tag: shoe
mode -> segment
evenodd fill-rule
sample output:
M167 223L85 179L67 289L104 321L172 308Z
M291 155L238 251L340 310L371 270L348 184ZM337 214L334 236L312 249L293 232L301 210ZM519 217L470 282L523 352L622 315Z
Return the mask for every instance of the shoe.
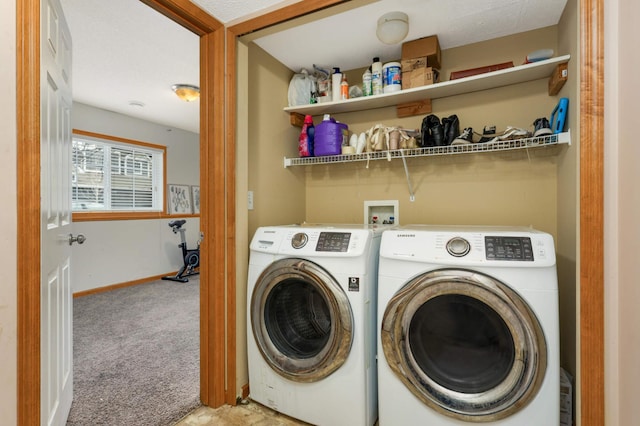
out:
M444 145L451 145L454 140L460 135L459 124L459 119L455 114L450 116L442 119L443 130L444 134Z
M496 126L486 126L483 128L483 132L478 142L480 143L484 143L492 141L494 141L496 137Z
M534 124L534 137L548 135L552 134L552 132L550 124L547 118L546 117L542 117L535 120L533 124Z
M469 127L470 128L465 128L462 133L451 142L451 145L460 145L473 143L473 129Z
M444 144L444 135L443 128L438 117L432 114L430 114L423 119L421 127L421 132L422 140L421 147L427 147L440 146Z
M495 142L520 139L527 138L531 136L530 132L524 129L512 127L509 126L502 134L495 137L494 140L488 142Z
M429 128L431 136L434 146L443 146L447 143L445 143L444 129L437 116L433 115L431 120L429 120Z

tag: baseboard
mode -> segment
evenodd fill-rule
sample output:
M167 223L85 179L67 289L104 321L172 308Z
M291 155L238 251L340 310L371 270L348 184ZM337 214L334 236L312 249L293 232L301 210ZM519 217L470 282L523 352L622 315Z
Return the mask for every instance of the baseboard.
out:
M177 271L164 274L143 278L121 283L96 288L73 293L74 298L85 296L93 294L105 292L117 289L146 283L158 280L165 276L169 276L177 274Z

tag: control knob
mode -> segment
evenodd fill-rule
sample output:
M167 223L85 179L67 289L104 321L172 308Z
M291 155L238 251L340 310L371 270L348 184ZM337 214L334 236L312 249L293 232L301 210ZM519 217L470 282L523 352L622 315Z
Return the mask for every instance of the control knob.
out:
M296 233L293 237L291 241L292 248L299 249L305 246L308 241L308 237L306 233Z
M447 252L453 256L458 257L462 257L469 253L471 247L469 243L466 239L459 237L455 237L447 242L446 246Z

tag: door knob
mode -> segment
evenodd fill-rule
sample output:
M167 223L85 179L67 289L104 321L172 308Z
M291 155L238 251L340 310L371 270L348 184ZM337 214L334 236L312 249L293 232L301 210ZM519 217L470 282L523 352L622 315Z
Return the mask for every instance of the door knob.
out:
M82 244L85 242L86 238L83 234L78 234L77 237L74 237L73 234L69 234L69 245L71 245L75 242L79 243L77 244Z

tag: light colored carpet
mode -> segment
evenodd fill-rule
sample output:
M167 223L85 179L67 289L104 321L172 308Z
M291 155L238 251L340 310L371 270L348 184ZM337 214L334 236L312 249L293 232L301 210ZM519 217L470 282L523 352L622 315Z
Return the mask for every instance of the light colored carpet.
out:
M173 424L200 405L199 388L199 277L191 277L188 283L158 281L81 297L74 299L74 398L67 425L165 426Z

